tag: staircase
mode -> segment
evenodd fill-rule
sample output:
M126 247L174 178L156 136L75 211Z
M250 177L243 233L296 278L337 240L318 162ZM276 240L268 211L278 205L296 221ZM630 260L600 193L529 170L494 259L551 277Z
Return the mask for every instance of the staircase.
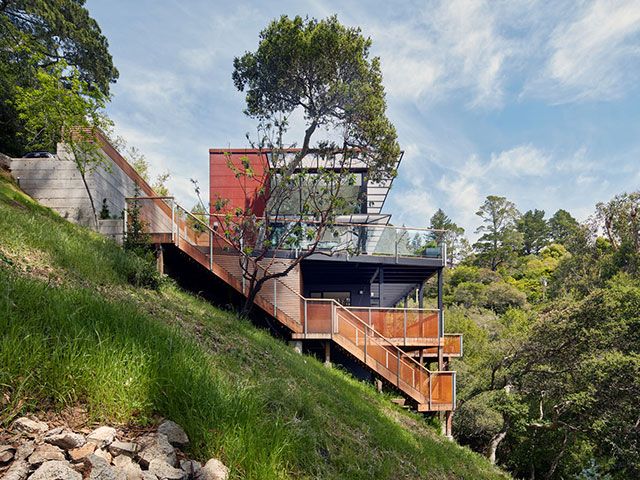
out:
M456 373L452 371L431 371L416 361L412 354L404 352L398 344L404 342L413 335L424 337L434 334L424 330L433 328L433 312L412 314L421 321L406 323L410 315L406 309L380 309L380 311L401 310L403 339L389 338L385 334L395 336L398 332L387 319L399 316L395 311L390 318L388 312L382 314L366 308L344 307L334 300L305 298L280 279L271 279L265 283L255 300L255 305L277 320L292 332L292 338L300 340L327 339L338 345L365 365L377 375L396 387L414 403L418 411L451 411L455 409L455 395ZM174 245L241 294L246 295L246 288L239 261L239 253L229 246L228 240L173 201L173 197L136 197L127 199L128 206L125 212L125 225L129 225L127 217L135 210L147 227L152 243ZM447 345L446 337L438 337L436 328L435 340ZM243 261L252 261L250 256Z

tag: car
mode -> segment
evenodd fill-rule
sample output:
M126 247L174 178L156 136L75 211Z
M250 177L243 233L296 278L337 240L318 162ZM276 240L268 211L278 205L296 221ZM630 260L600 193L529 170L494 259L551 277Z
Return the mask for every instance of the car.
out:
M24 155L23 158L55 158L55 154L45 151L35 151L33 152L29 152Z

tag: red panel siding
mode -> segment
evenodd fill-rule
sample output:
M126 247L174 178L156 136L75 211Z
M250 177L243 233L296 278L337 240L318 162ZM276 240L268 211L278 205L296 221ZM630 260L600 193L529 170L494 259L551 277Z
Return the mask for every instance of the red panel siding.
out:
M209 151L210 159L210 202L213 214L215 215L214 206L218 200L224 200L228 202L223 212L231 211L239 207L243 209L249 209L255 214L261 217L264 213L266 202L265 197L259 193L264 186L266 191L268 186L267 169L267 159L265 154L253 149L234 149L230 150L212 149ZM246 156L254 173L253 179L243 175L237 178L230 167L229 161L235 168L242 169L242 160Z

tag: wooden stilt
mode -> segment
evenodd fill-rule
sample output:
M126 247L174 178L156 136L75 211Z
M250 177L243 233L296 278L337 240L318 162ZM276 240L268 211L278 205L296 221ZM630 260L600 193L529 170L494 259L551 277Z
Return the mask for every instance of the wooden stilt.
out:
M324 344L325 358L324 363L326 367L331 367L331 346L330 341L326 341Z
M156 266L157 270L161 275L164 274L164 255L163 251L164 251L162 244L156 244L155 252L156 254Z

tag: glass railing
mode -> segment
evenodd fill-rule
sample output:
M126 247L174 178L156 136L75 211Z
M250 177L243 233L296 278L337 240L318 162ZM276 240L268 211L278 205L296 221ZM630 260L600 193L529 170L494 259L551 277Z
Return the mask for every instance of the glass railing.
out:
M311 222L307 223L279 221L270 224L270 230L266 244L277 250L307 251L315 246L315 250L321 253L359 255L373 255L397 257L414 257L438 259L442 259L444 255L444 247L439 240L440 232L424 229L402 227L387 225L365 224L336 224L321 227ZM261 239L265 237L264 232Z

